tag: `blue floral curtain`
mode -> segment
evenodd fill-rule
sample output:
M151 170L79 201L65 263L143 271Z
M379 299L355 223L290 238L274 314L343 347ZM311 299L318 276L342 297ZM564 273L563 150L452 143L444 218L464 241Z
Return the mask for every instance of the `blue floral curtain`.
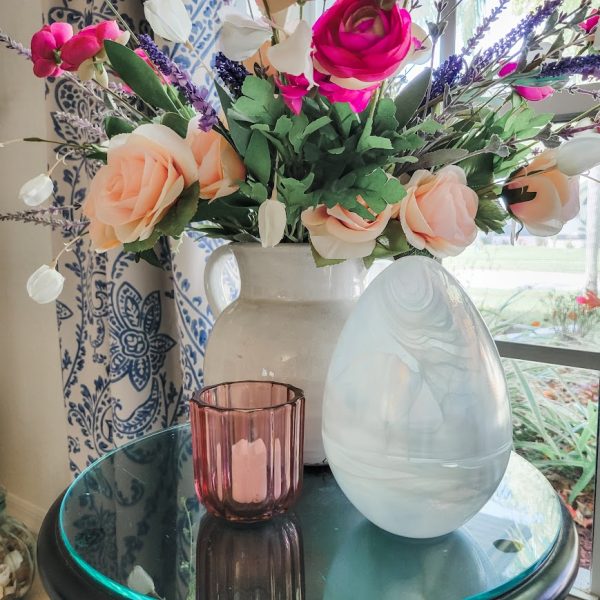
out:
M202 368L205 345L213 320L206 302L203 285L203 272L206 259L218 243L200 238L187 238L176 248L164 245L161 250L162 270L144 263L138 263L122 252L97 253L91 250L87 241L79 241L61 263L60 269L67 279L64 292L57 304L64 392L71 469L76 474L103 454L129 440L186 420L188 396L202 384ZM51 117L49 128L57 139L99 141L105 106L101 98L95 98L71 80L62 78L47 87L47 104ZM77 30L100 20L115 18L104 0L46 0L46 22L67 21ZM81 204L96 165L72 154L66 154L63 173L57 176L58 186L55 201L57 206ZM205 62L210 62L218 23L216 17L223 0L189 0L188 7L195 23L191 41ZM138 0L112 0L133 28L144 30L142 2ZM168 51L180 63L201 78L206 76L197 66L201 58L196 54L190 55L184 47L175 46ZM69 237L57 232L54 237L57 250Z

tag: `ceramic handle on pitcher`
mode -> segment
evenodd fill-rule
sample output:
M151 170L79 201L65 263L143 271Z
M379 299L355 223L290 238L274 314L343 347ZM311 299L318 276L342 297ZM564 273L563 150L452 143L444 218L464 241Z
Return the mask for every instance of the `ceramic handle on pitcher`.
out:
M219 247L211 253L206 264L204 274L204 283L209 306L215 318L219 316L224 309L233 301L227 291L223 281L223 274L225 265L227 260L231 254L230 244L226 244Z

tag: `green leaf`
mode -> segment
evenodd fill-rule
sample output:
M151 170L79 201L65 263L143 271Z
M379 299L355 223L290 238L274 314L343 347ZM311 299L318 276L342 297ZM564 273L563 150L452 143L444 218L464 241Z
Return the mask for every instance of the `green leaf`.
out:
M145 250L136 253L136 262L139 262L140 259L158 268L162 268L162 264L160 260L156 254L154 248Z
M399 129L404 128L412 118L420 106L427 92L431 78L432 73L430 68L427 68L418 75L404 87L394 101L396 109L395 116Z
M303 138L306 139L310 135L325 126L331 123L331 118L327 116L323 116L318 118L307 125L303 133Z
M252 215L258 208L258 202L247 197L239 193L235 193L231 195L210 202L206 201L201 201L192 220L193 222L223 220L225 219L239 223L250 224L252 221Z
M289 135L290 142L296 154L300 151L304 138L304 132L309 123L307 116L303 113L301 113L292 117L292 126Z
M232 110L227 112L228 120L228 126L230 135L238 152L243 158L246 154L247 148L251 135L250 129L246 126L239 123L235 117Z
M312 254L315 264L318 268L328 266L339 264L345 262L345 259L327 259L321 256L314 247L311 242L310 246Z
M464 149L454 148L450 148L437 150L425 154L418 160L417 168L422 169L429 169L435 166L450 164L458 161L469 155L469 151Z
M153 248L158 240L162 234L156 227L150 236L150 237L144 240L139 240L132 242L122 244L125 251L137 254Z
M233 100L227 91L215 80L214 85L215 85L221 106L222 111L226 114L229 109L233 104Z
M181 137L185 139L187 135L189 120L176 113L169 112L164 114L161 118L161 124L167 126Z
M107 164L107 151L98 148L86 153L85 158L93 160L97 160L101 161L105 164Z
M249 198L257 202L257 203L261 203L268 198L268 191L265 185L259 182L254 182L251 181L247 182L243 182L240 186L240 191L244 194Z
M301 180L290 178L280 177L278 180L278 190L286 205L305 207L311 206L312 200L312 195L307 193L314 180L314 173L310 173L307 177Z
M272 127L278 119L284 112L285 108L283 101L280 97L275 97L273 84L269 81L252 76L248 76L244 81L242 88L242 95L233 105L229 112L232 112L238 120L254 123L267 123Z
M378 133L382 133L388 131L396 131L398 128L398 122L396 119L396 106L391 98L384 98L379 101L375 112L373 124L373 130Z
M345 103L333 103L331 112L334 122L340 131L344 138L349 137L353 124L358 123L358 117L351 108L349 104L344 102Z
M173 206L167 213L157 226L157 229L164 234L177 238L182 234L186 227L192 220L196 212L198 206L200 189L198 182L196 182L183 191L179 198Z
M135 125L129 121L119 117L108 115L104 120L104 129L109 139L117 135L131 133L135 129Z
M475 220L478 228L485 232L493 231L497 233L502 233L508 215L506 211L502 209L498 202L494 200L480 200Z
M271 159L269 146L267 141L260 131L254 131L251 136L245 155L245 164L251 174L259 181L265 185L268 185L271 174Z
M111 65L120 77L139 97L152 106L163 109L169 112L178 112L177 107L167 93L159 77L149 65L128 48L116 42L105 40L104 46Z

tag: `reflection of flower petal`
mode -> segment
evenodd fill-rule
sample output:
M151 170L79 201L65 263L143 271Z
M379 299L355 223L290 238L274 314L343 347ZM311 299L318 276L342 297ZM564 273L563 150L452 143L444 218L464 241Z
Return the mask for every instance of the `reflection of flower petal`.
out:
M8 585L10 581L11 577L11 571L7 564L0 564L0 587L3 587Z
M155 594L155 586L152 578L140 565L136 565L130 573L127 579L127 584L128 588L138 593L147 595L151 594Z
M18 570L23 563L24 559L21 553L17 550L13 550L5 556L4 562L14 574Z

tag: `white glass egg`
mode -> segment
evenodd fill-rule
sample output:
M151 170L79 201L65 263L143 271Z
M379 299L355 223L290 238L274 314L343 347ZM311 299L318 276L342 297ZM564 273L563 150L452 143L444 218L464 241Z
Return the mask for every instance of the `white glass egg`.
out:
M329 464L340 487L357 509L374 524L394 534L415 538L433 538L454 531L476 514L493 494L504 475L512 446L511 414L505 378L496 346L481 316L460 284L435 260L417 256L400 259L380 274L364 293L344 326L329 368L323 411L323 439Z

